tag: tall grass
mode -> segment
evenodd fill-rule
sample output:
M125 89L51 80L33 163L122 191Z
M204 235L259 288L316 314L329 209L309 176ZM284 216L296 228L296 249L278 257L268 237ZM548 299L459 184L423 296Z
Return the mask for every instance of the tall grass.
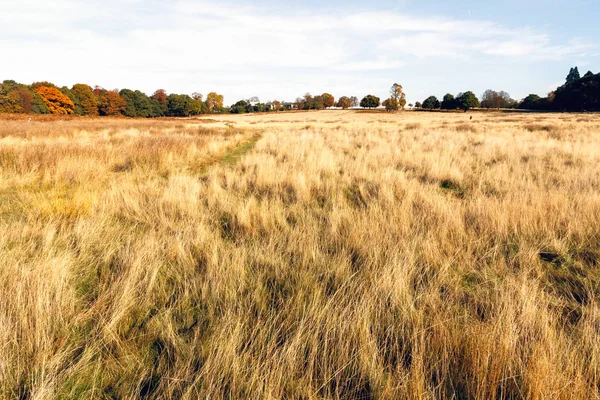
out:
M6 398L301 398L306 399L489 398L600 398L600 366L600 117L550 114L507 117L500 114L478 114L472 123L462 114L356 114L348 111L211 117L212 122L100 120L0 121L0 396Z

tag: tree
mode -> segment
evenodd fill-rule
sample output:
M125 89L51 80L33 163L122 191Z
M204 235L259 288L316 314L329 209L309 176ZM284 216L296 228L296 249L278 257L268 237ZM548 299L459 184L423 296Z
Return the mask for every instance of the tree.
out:
M415 104L415 108L422 108L422 106L421 102L417 101Z
M41 98L44 103L52 114L60 114L64 115L69 114L73 114L75 109L73 102L65 95L56 88L47 86L39 86L34 90Z
M503 91L498 92L488 89L482 94L481 107L486 108L509 108L514 107L516 103L510 96L507 92Z
M272 103L273 112L274 111L281 111L282 109L282 105L280 101L276 100L275 99Z
M413 104L411 103L409 103L408 106L409 108L413 108Z
M369 94L362 99L360 103L360 106L364 108L375 108L379 106L380 104L380 100L378 97Z
M351 103L351 107L358 107L359 105L359 101L357 97L356 96L352 96L350 97Z
M351 107L352 105L352 101L349 97L345 96L341 96L338 101L337 106L343 109L347 109Z
M114 116L122 114L126 108L126 103L116 90L109 91L102 89L99 96L99 105L98 107L100 115L109 116Z
M192 97L194 100L203 101L203 96L202 94L198 92L194 92L193 94L192 92Z
M77 115L98 116L98 102L97 98L92 91L91 87L85 84L76 84L72 86L71 92L76 100L74 101L75 107L75 112Z
M457 108L457 104L455 99L453 95L448 93L443 98L443 100L441 104L441 108L447 110L453 110Z
M206 102L206 103L210 112L215 112L215 111L223 108L223 103L224 99L222 95L218 94L215 92L211 92L207 95Z
M461 93L457 96L456 100L458 107L462 109L466 112L468 110L472 108L479 107L480 103L476 95L472 91L468 91L464 93Z
M324 100L322 96L314 96L312 100L312 104L310 108L312 109L321 110L325 108L325 105Z
M164 89L157 89L151 97L153 105L153 116L165 116L168 112L168 101L167 99L168 95Z
M168 111L167 115L171 116L180 117L187 117L200 114L202 110L200 101L194 99L187 95L175 94L170 94L167 98L168 107Z
M583 77L583 79L586 79L594 76L594 74L590 71L588 71Z
M247 101L243 100L241 100L237 102L230 108L230 113L235 114L240 114L248 112L248 108L250 105Z
M398 111L399 107L399 106L398 102L394 99L392 98L388 98L381 104L385 107L386 111Z
M422 104L422 108L427 109L439 109L440 107L440 103L438 99L434 96L431 96L424 100Z
M396 83L394 83L390 89L390 98L396 106L403 109L405 107L406 103L405 93L403 92L403 88L400 84Z
M542 105L542 98L536 94L530 94L525 98L524 98L518 106L519 109L540 110Z
M569 73L566 79L566 85L570 85L576 82L580 79L580 75L578 69L578 67L573 67L575 68L571 68Z
M328 93L324 93L321 95L321 99L322 97L324 107L327 108L333 107L335 103L335 99L334 96Z

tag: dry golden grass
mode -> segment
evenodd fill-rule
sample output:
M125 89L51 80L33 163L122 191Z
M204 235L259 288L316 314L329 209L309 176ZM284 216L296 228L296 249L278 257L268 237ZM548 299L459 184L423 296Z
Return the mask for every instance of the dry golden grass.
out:
M18 118L0 122L0 398L72 398L383 399L463 398L600 399L600 115L475 114L473 122L464 114L332 112L213 116L206 120L154 121L87 119L35 121L29 124Z

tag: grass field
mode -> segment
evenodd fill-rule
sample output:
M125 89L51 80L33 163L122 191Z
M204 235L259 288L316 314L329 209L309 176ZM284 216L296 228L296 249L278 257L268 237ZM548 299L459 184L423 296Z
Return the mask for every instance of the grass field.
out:
M0 121L0 398L41 399L69 398L380 399L473 398L600 399L600 114L516 114L494 113L456 114L407 112L398 114L327 111L169 120L83 119L27 121L15 118Z

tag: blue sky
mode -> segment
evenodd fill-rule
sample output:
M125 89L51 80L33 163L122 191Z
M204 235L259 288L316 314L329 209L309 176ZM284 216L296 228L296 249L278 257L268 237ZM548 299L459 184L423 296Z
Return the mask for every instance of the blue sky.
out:
M403 85L409 102L421 101L428 96L472 90L479 96L486 89L505 90L518 100L530 93L545 94L563 82L571 66L578 65L582 74L589 70L600 73L599 25L600 1L527 0L439 2L429 0L364 2L329 0L326 4L313 0L300 2L227 0L216 2L184 0L87 0L0 0L0 48L2 52L0 79L14 79L24 83L45 80L68 86L78 82L106 87L140 89L150 94L159 88L178 93L217 91L224 94L226 104L257 95L261 100L292 100L306 92L362 96L371 93L384 98L394 81Z

